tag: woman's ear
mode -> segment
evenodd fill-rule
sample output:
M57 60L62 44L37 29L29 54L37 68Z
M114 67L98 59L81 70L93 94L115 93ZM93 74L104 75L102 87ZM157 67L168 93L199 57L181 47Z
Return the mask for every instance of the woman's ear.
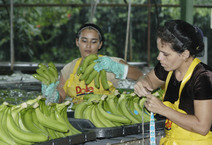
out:
M76 39L76 46L79 47L79 39Z
M182 55L185 60L190 57L190 52L187 50L185 50L182 54Z
M102 40L100 44L99 43L99 48L97 49L101 49L102 45Z

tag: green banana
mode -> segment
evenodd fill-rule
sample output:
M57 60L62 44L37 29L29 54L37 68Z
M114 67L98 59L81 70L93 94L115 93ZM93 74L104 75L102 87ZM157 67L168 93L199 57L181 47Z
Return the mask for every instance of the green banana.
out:
M28 132L22 130L18 127L13 119L12 114L11 116L11 111L10 108L7 116L7 127L9 131L11 134L19 139L24 140L22 141L35 142L43 142L48 140L48 136L44 136L46 135L36 133Z
M16 145L18 144L14 142L14 141L8 132L7 125L6 127L7 118L7 114L8 110L7 106L4 106L4 108L1 108L0 115L0 140L2 140L6 145L6 143L10 145ZM3 106L2 104L1 106Z
M31 145L33 142L26 141L16 137L12 134L9 132L10 135L15 142L20 145L20 144L23 145Z
M140 99L138 105L139 103L139 107L143 110L145 101L146 101L146 97L145 99L144 97Z
M108 103L105 99L103 102L103 109L107 112L113 113L112 112L113 109L110 108L110 104L108 104Z
M39 122L36 115L35 110L34 110L30 113L32 114L31 118L32 116L32 121L35 125L36 126L41 130L45 133L44 134L50 135L49 134L46 127L42 126Z
M49 62L48 65L49 66L55 69L56 71L57 69L54 63L53 62Z
M98 73L95 69L94 69L89 76L85 82L87 86L88 85L94 80L94 79Z
M78 77L81 73L82 75L82 64L84 63L81 63L78 68L77 71L77 72Z
M48 69L53 76L54 76L55 82L58 80L58 71L56 70L54 70L56 69L50 66L48 66Z
M85 69L86 70L89 63L97 59L98 59L98 58L97 54L91 54L86 57L85 58L82 64L82 73L85 73Z
M83 119L87 119L91 121L92 123L93 121L91 117L91 113L94 106L95 105L90 105L84 110L83 115Z
M104 69L100 71L100 75L101 83L104 89L104 90L108 90L109 89L109 85L108 84L106 71Z
M77 105L74 113L74 117L80 119L84 118L83 117L83 114L84 110L88 107L88 103L87 102L83 102Z
M50 81L49 79L50 83L55 83L57 80L57 78L55 78L51 71L48 69L43 71L46 75L48 75L50 79Z
M58 74L57 69L53 63L54 62L49 62L48 65L49 65L48 67L45 65L41 63L38 64L38 69L36 71L38 75L42 76L48 80L46 81L48 81L50 82L46 85L49 85L49 83L55 83L58 79ZM40 77L35 75L32 76L37 77L36 79L40 80Z
M71 132L71 135L80 134L82 133L74 127L69 121L68 119L67 112L68 104L64 109L60 111L61 116L63 117L65 121L69 128L69 132ZM64 133L67 135L65 136L70 136L70 134L68 133Z
M39 63L38 66L40 68L43 70L47 70L47 66L41 63Z
M131 120L133 124L139 123L139 121L130 113L132 112L129 112L127 104L127 99L125 98L121 100L118 105L119 105L122 110L123 114L130 120Z
M100 87L100 73L99 71L94 79L94 83L96 88L99 89Z
M109 105L111 112L111 113L122 116L123 115L122 112L119 111L117 107L117 103L115 103L115 101L116 95L108 95L108 98L106 100L108 104L111 104Z
M98 108L98 105L95 109L97 118L105 125L103 126L110 127L115 127L116 125L112 122L103 116L100 112Z
M134 101L134 105L135 109L138 113L141 119L141 123L143 119L144 122L149 122L150 120L150 115L149 115L142 111L144 110L139 106L138 102L140 102L139 98L135 98L133 101Z
M39 133L43 133L47 135L48 135L48 133L44 131L34 124L36 123L33 122L33 118L32 116L34 109L30 106L29 106L26 111L21 112L22 121L23 121L25 127L32 132Z
M103 101L100 101L98 105L98 109L103 116L106 116L104 117L111 121L117 122L125 124L130 124L131 122L129 119L123 116L115 115L111 113L107 113L103 108L102 105Z
M91 98L101 98L102 95L100 94L86 94L85 96L84 94L83 100L85 100L85 101L90 99Z
M128 102L129 109L134 117L138 119L136 120L139 120L140 124L142 121L142 117L137 113L139 112L135 109L135 105L138 105L138 102L139 98L137 97L133 97L129 99Z
M49 85L49 80L48 80L40 75L38 74L32 74L32 76L36 79L40 81L46 85Z
M11 145L7 143L1 140L0 139L0 144L3 145Z
M99 128L106 127L102 122L97 116L96 109L97 109L97 105L93 105L95 106L92 108L91 114L92 122L95 126Z
M39 68L37 69L36 70L37 74L38 74L43 77L47 79L49 81L50 80L49 76L45 73L44 74L44 70L40 68Z
M63 124L56 120L53 120L48 117L41 112L38 106L40 104L36 103L36 104L32 106L35 108L36 115L39 122L44 126L51 129L61 132L68 132L68 130L69 130L67 126Z
M94 67L96 63L97 62L94 62L88 66L84 72L80 77L81 82L82 80L86 80L88 77L89 79L89 77L91 73L94 69Z
M50 115L50 119L55 120L56 120L61 123L65 125L63 126L67 126L65 122L62 120L61 116L57 116L56 118L56 114L58 115L60 114L54 113L56 112L55 108L56 104L51 104L50 109L50 113L51 111ZM60 138L65 137L65 134L64 133L59 131L53 130L56 136L56 138Z

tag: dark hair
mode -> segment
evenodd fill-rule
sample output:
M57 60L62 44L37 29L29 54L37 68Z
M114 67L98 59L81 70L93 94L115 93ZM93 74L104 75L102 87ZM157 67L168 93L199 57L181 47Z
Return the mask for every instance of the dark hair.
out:
M92 23L87 23L83 25L79 28L79 29L76 35L76 38L79 39L81 32L85 29L92 29L97 31L99 35L99 39L101 43L102 41L102 45L100 49L101 50L103 48L105 39L104 38L103 32L102 32L101 28L96 25Z
M165 23L164 26L163 26L159 28L157 33L157 37L161 39L162 41L163 42L172 44L172 49L177 52L180 53L185 52L183 51L188 50L192 56L196 56L202 52L204 50L203 35L202 31L199 28L195 27L188 23L182 20L170 20Z

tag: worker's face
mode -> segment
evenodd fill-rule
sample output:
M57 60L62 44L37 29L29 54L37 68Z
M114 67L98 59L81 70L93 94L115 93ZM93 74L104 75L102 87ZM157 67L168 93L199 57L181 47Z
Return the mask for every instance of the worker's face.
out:
M159 52L159 53L157 57L157 58L160 62L162 66L166 71L170 71L178 69L182 64L184 61L184 59L180 53L178 53L171 48L171 44L169 43L161 42L161 40L159 37L157 40L157 45Z
M102 42L100 44L99 36L98 32L96 30L90 29L84 29L81 33L79 37L80 38L76 40L76 44L79 48L81 55L81 56L83 59L87 56L91 54L97 54L99 49L101 48Z

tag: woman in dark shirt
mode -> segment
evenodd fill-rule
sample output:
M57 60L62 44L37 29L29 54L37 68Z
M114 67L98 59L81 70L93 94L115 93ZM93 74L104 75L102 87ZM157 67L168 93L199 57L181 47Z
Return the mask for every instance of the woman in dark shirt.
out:
M146 96L147 100L145 106L148 110L166 117L165 128L166 136L160 140L161 144L192 145L212 145L212 134L211 130L212 118L212 69L207 65L202 63L195 57L204 50L203 36L202 31L198 28L193 26L188 23L181 20L172 20L167 22L166 22L164 26L158 29L157 38L157 45L159 53L157 58L159 62L153 70L144 77L139 78L134 88L136 94L140 96ZM151 91L159 87L163 87L165 91L162 102L151 94Z

